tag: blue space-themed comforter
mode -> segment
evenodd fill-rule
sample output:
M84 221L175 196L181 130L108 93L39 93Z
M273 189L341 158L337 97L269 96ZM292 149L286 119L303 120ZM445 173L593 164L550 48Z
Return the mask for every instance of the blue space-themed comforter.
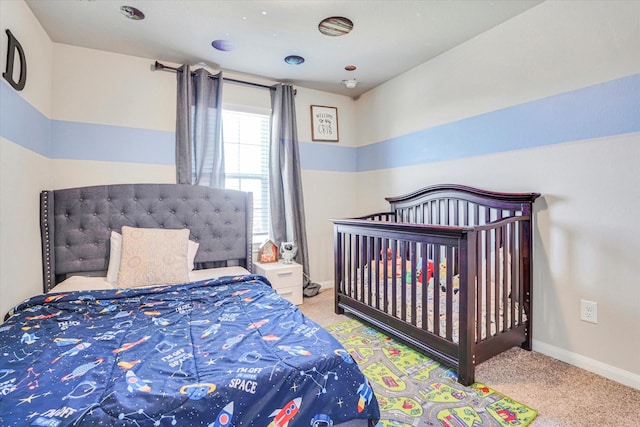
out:
M0 327L0 425L5 426L221 426L325 426L353 419L368 419L373 426L379 417L378 404L369 384L351 357L336 340L287 301L277 295L264 277L252 275L163 287L49 294L33 297L18 306L13 316Z

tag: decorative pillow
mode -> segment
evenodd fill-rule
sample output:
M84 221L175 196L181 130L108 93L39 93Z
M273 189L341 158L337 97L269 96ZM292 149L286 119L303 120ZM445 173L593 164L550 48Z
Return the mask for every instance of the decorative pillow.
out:
M118 272L120 267L122 243L122 235L112 230L110 238L110 255L106 281L112 283L118 283ZM189 271L193 271L195 267L194 261L200 244L189 240L188 245L187 259Z
M185 283L189 281L187 259L189 229L171 230L165 229L137 228L122 226L122 250L120 266L118 274L118 286L127 288L154 285Z

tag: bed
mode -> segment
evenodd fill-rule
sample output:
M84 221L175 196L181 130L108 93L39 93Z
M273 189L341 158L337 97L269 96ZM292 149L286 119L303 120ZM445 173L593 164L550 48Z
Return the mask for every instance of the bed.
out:
M178 184L124 184L45 191L41 193L41 221L44 292L17 305L0 329L0 426L171 426L178 425L225 426L244 425L285 426L375 426L380 410L370 385L346 350L330 335L273 290L265 277L251 274L252 201L249 193ZM117 271L115 282L109 276Z
M533 204L539 193L501 193L453 184L431 186L399 197L388 197L389 211L351 219L334 219L335 293L335 309L337 313L347 312L368 322L455 369L460 383L467 385L473 384L476 365L514 346L531 349L532 312L531 308Z

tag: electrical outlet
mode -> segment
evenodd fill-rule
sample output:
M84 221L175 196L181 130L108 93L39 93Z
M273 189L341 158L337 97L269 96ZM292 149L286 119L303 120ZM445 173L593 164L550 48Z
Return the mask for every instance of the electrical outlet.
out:
M597 303L592 301L585 300L581 300L581 304L580 319L584 321L592 323L597 324Z

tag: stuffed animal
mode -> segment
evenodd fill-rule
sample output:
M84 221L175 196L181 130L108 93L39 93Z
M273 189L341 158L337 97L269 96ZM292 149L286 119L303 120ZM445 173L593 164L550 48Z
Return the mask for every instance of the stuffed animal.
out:
M281 242L280 248L280 252L281 258L283 263L287 264L291 264L297 253L298 248L295 242Z

